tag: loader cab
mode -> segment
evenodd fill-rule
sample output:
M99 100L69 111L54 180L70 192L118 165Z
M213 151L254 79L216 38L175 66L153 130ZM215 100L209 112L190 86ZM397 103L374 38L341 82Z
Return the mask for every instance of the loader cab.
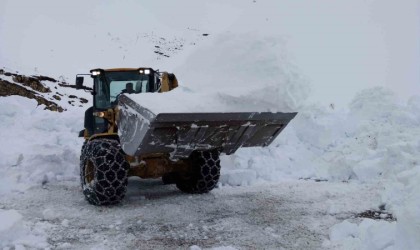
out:
M84 123L86 131L81 131L79 135L81 137L89 137L96 134L113 132L117 131L110 131L110 126L115 126L105 117L101 117L100 113L104 114L107 110L116 108L118 101L118 97L122 94L126 94L130 95L151 92L160 92L160 76L158 72L150 68L118 68L116 69L92 69L90 75L93 79L93 89L92 93L93 97L93 106L87 109L85 113L85 121ZM76 84L80 87L84 83L80 79L76 78Z
M150 68L141 68L137 69L114 69L104 70L100 69L90 70L94 81L94 108L100 110L104 110L112 108L118 104L118 97L122 94L135 94L159 91L160 84L159 73Z

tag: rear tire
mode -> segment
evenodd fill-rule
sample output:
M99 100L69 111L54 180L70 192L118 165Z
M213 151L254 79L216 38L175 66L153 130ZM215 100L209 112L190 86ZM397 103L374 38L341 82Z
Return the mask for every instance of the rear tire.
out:
M80 167L80 173L82 189L87 201L94 205L110 205L118 203L124 198L127 189L129 164L126 160L123 152L120 147L120 145L117 141L108 139L97 139L92 141L88 141L82 148Z
M219 155L219 150L213 150L211 151L194 151L190 157L191 167L191 171L183 178L179 178L176 183L177 188L186 193L197 194L207 193L215 188L218 182L220 175L220 168L221 170Z

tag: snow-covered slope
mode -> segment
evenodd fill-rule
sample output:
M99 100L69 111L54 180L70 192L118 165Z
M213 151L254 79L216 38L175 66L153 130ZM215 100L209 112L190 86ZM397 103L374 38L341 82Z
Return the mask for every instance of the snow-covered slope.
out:
M78 0L71 3L7 1L0 2L0 67L28 75L48 75L71 82L74 75L98 67L151 66L176 73L183 88L204 95L207 101L231 100L245 109L261 105L277 111L299 111L298 115L269 148L240 149L235 155L222 157L222 175L217 195L229 199L235 191L245 200L252 190L265 191L264 185L274 185L270 190L289 187L288 202L293 202L294 186L305 187L297 197L308 199L308 205L326 198L325 204L316 206L317 214L327 214L327 224L311 220L313 228L320 223L315 242L324 248L361 249L418 249L420 230L420 96L399 100L391 90L373 85L384 85L414 93L420 85L416 77L418 58L413 58L419 47L408 42L404 48L391 37L400 28L385 29L387 22L379 22L391 9L408 11L398 21L401 25L418 17L418 3L410 1L393 5L390 1L354 1L347 3L298 3L290 1L213 1L209 3L184 0L171 3L156 1L145 3L130 0L125 3L94 1L87 3ZM0 196L0 247L70 247L57 242L54 230L59 226L64 232L70 223L54 212L69 212L58 204L63 191L77 190L79 153L82 142L76 135L83 127L84 107L69 105L73 90L66 88L61 104L67 111L60 113L47 111L35 101L16 96L0 97ZM361 208L391 213L397 221L374 220L354 218ZM39 190L50 186L63 188L55 193L54 210L44 208ZM418 31L413 24L404 31L397 32L403 41L418 41ZM200 242L209 247L219 246L221 242L194 238L185 244ZM257 203L240 211L235 210L223 215L228 217L235 213L246 214L258 209ZM262 221L282 222L278 213L268 211ZM112 208L103 210L110 218L104 222L118 228ZM40 216L20 199L21 195L31 199L32 204L43 212ZM68 206L74 212L85 203L74 198ZM363 185L368 185L371 196L345 195L351 192L364 192ZM306 180L327 181L323 187L304 184ZM167 209L177 207L176 215L188 219L182 212L185 208L170 204ZM99 234L92 246L102 247L105 243ZM81 216L95 217L100 211L90 210ZM320 191L312 200L301 193ZM264 232L275 238L274 228L266 227ZM79 240L87 235L72 229ZM381 197L367 202L360 200L376 195ZM394 79L401 75L401 81L389 83L387 78ZM293 233L307 235L308 231L296 229ZM181 196L172 202L178 203L190 197ZM106 234L121 239L119 231ZM269 205L275 204L273 196L268 195ZM128 203L119 210L131 209L132 203ZM329 229L324 228L337 220L338 224ZM234 226L230 235L239 237ZM142 200L152 201L155 193ZM390 67L398 63L408 67ZM288 187L279 184L291 180ZM166 235L169 240L181 236ZM322 104L311 102L320 99L324 100ZM338 203L337 198L342 196L345 201ZM89 92L82 96L90 101ZM289 239L286 233L277 237ZM76 226L84 226L80 220ZM211 199L205 196L196 199ZM163 207L158 203L156 209Z

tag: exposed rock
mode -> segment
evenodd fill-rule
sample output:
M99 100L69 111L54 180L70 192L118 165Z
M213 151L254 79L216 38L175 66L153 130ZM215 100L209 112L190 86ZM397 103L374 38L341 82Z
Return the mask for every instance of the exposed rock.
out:
M57 100L61 100L61 97L57 95L53 95L53 98Z
M50 81L56 83L54 82L59 82L55 79L47 76L38 75L40 76L32 76L35 78L39 80L40 81Z
M17 95L25 97L32 99L34 99L37 101L38 105L42 105L42 104L46 106L45 109L49 109L47 110L62 112L63 108L55 103L47 100L43 97L39 96L36 92L27 89L23 87L13 83L4 80L0 80L0 96L6 96Z
M67 101L73 107L77 98L82 105L88 103L88 100L84 98L80 98L74 94L72 95L62 94L58 92L64 87L76 88L76 85L71 85L63 81L59 81L51 77L40 75L27 76L19 74L19 72L14 73L8 72L2 67L0 70L0 76L4 75L7 76L12 77L12 80L0 78L0 96L6 96L17 95L36 100L39 105L44 104L47 110L62 112L66 110L61 107L61 105L66 105ZM48 81L57 85L55 86L46 86L42 81ZM92 89L84 86L83 91L92 91ZM74 100L68 101L66 100L65 96ZM55 95L51 90L53 88Z
M20 83L31 88L36 91L43 93L48 93L52 91L47 87L44 86L38 79L34 78L16 74L11 74L13 75L12 79L16 82Z
M384 212L386 211L381 211L367 210L367 211L357 214L356 213L356 217L364 218L368 218L376 220L383 220L392 221L396 221L396 218L390 213Z

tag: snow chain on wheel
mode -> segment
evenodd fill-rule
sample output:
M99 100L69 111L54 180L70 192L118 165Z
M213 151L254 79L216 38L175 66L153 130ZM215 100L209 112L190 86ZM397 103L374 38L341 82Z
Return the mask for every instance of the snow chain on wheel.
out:
M127 176L130 165L126 160L123 152L118 141L107 139L97 139L88 142L83 145L82 149L80 165L80 174L83 193L88 201L90 203L94 205L110 205L118 203L124 198L127 188Z
M179 179L175 185L182 191L188 193L192 193L199 194L206 193L210 191L215 188L218 182L220 175L220 168L221 170L219 155L219 150L214 150L210 151L197 151L193 152L190 158L192 166L192 169L190 173L188 178L184 179Z

